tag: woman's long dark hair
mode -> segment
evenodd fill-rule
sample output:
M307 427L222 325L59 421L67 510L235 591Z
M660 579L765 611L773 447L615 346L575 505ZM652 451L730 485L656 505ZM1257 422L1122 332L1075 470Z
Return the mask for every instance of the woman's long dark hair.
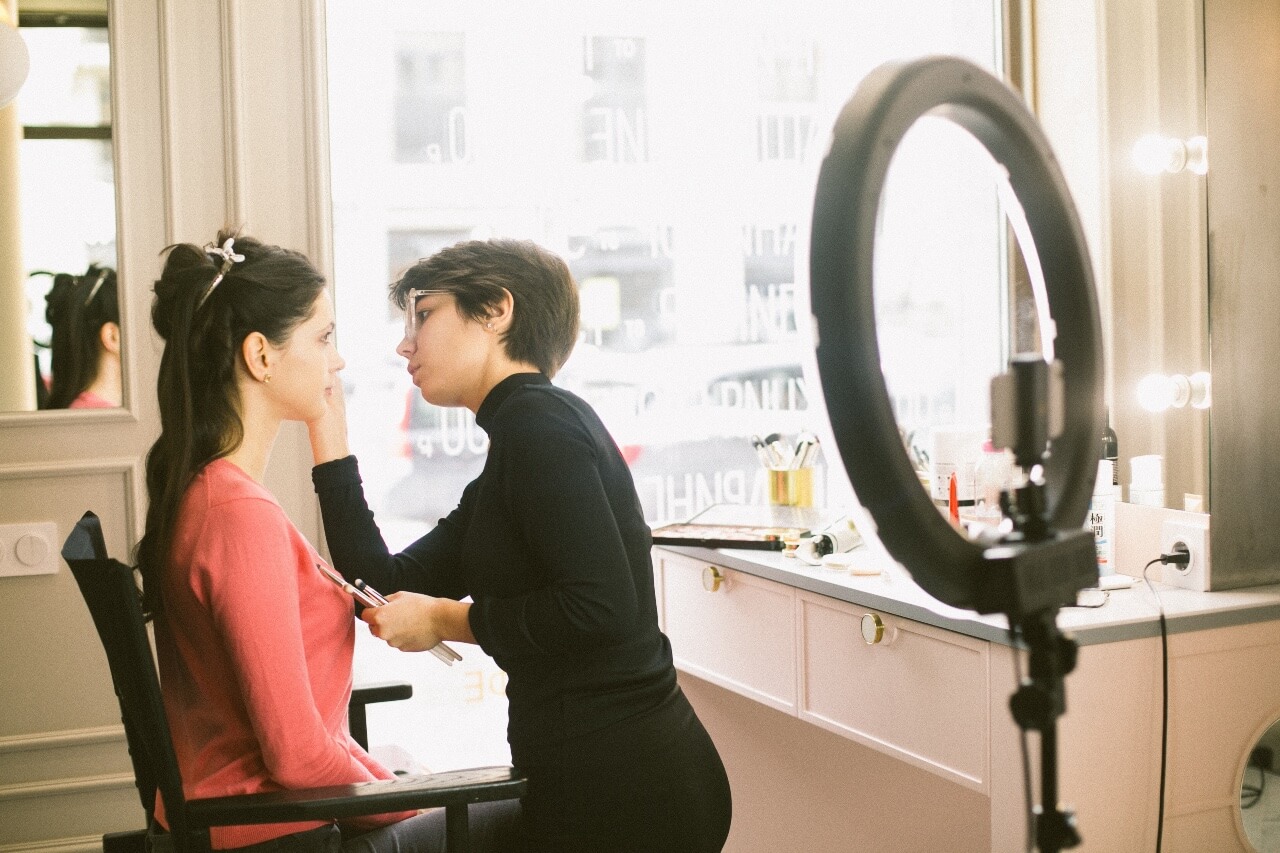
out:
M101 329L108 322L119 325L120 319L118 302L116 272L110 268L91 265L83 275L77 276L61 273L54 275L53 285L46 297L45 318L50 325L51 383L46 409L67 409L78 396L92 385L99 372Z
M159 578L169 564L174 531L184 494L195 476L209 463L234 451L244 439L236 372L242 344L250 332L259 332L274 344L282 346L294 329L310 316L326 283L323 277L304 255L242 236L236 237L233 251L245 259L232 265L211 292L208 288L223 265L223 258L190 243L167 247L168 257L154 293L152 324L165 342L157 384L162 432L146 456L146 482L149 500L145 532L135 555L143 576L145 605L153 614L161 610ZM221 247L233 233L220 232L215 245Z

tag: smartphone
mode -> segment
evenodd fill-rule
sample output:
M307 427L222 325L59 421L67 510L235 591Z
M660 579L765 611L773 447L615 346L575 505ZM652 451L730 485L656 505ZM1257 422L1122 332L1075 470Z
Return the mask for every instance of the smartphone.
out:
M321 562L317 562L316 567L324 576L333 582L350 595L358 602L365 606L376 607L387 603L387 599L371 587L359 580L354 585L348 582L333 569Z

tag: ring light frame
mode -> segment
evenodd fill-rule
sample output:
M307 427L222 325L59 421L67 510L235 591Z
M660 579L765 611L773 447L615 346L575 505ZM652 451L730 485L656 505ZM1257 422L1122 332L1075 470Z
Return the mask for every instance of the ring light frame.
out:
M1097 471L1097 437L1102 430L1101 331L1094 280L1082 228L1063 177L1044 134L1021 98L983 68L951 56L882 65L867 76L839 114L816 187L810 250L810 279L817 334L817 365L835 440L859 501L869 512L885 547L927 592L949 605L986 612L1018 612L1004 600L1035 598L1028 589L993 593L992 584L1061 586L1040 596L1047 601L1073 596L1081 578L1053 577L1054 554L1046 551L1035 576L992 575L993 550L962 535L944 518L921 487L902 442L880 364L873 296L873 258L880 201L891 159L906 132L923 115L945 117L971 133L1008 172L1010 185L1023 207L1032 239L1043 271L1049 311L1057 334L1053 350L1063 364L1064 427L1044 465L1046 514L1050 530L1081 531Z

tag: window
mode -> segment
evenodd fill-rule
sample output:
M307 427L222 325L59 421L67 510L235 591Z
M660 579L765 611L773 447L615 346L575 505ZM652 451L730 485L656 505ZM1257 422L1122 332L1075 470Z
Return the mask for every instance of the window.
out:
M393 350L400 337L398 316L386 308L385 285L418 257L463 238L498 236L533 239L566 258L582 291L582 339L556 381L587 399L603 417L631 466L648 520L653 525L686 518L712 503L764 503L766 484L749 436L824 428L816 377L805 373L812 346L807 296L797 284L821 147L837 113L866 73L888 59L948 52L999 69L997 5L987 0L924 0L860 3L627 2L597 0L541 5L398 3L376 10L353 0L330 0L327 14L337 307L353 419L352 438L381 527L393 545L406 544L450 508L482 464L487 442L468 411L437 411L420 400ZM887 231L883 256L887 321L907 330L928 327L930 352L953 354L924 372L909 357L884 365L904 416L944 410L964 418L971 402L956 395L955 373L999 363L1004 340L997 309L984 320L954 285L956 277L1000 277L1001 231L991 189L958 182L945 170L952 133L925 122L893 170L902 198L885 202L885 218L911 226L952 215L923 241L900 240ZM848 489L843 472L818 468L817 496Z

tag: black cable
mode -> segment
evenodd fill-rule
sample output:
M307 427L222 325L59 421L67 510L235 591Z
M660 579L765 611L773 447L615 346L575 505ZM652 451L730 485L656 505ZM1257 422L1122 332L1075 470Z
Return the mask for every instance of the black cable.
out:
M1143 579L1155 599L1158 609L1162 659L1162 726L1161 749L1156 853L1161 853L1164 815L1167 764L1169 695L1167 622L1160 598L1148 576L1149 568L1158 563L1164 564L1187 565L1190 559L1189 551L1183 550L1162 555L1146 564L1143 570Z

